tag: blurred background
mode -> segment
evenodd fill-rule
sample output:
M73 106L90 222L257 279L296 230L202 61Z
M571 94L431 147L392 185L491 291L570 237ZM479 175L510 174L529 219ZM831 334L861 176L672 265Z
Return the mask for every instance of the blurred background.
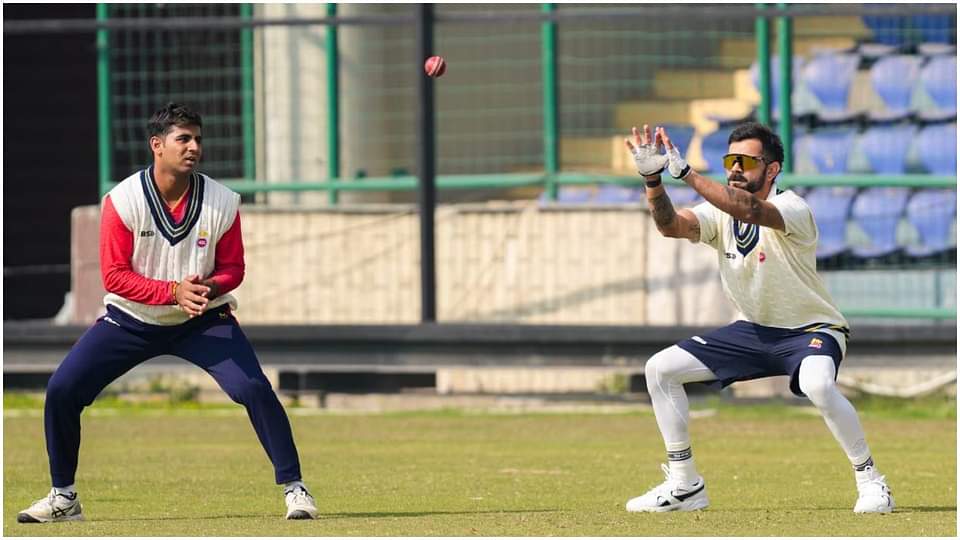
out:
M704 4L436 4L427 9L415 4L9 4L4 6L4 268L5 384L43 384L77 335L103 312L98 256L99 199L112 185L150 163L144 126L151 113L169 101L185 103L203 114L205 147L202 171L242 192L247 270L237 314L281 387L296 393L312 389L559 392L586 392L610 386L642 390L642 365L649 354L700 329L728 324L736 315L722 293L713 249L660 238L645 208L643 192L622 141L634 124L664 125L693 166L720 180L729 131L742 120L758 120L777 128L787 147L786 171L777 183L803 195L812 207L820 232L818 266L830 292L855 329L850 363L873 375L906 362L914 367L892 378L918 393L933 381L956 381L956 4ZM420 155L435 163L436 208L433 214L435 316L424 316L419 195ZM424 85L422 31L433 37L430 52L447 58L447 74ZM674 182L667 189L677 207L702 202L691 189ZM435 121L426 138L417 121L428 103ZM540 368L562 368L570 373L547 379Z

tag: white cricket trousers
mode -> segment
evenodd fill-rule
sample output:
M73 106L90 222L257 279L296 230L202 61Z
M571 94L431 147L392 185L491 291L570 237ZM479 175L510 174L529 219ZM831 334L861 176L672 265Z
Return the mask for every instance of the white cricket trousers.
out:
M718 380L712 371L688 351L675 345L659 352L649 359L645 367L646 380L658 426L668 452L681 451L691 446L688 426L689 414L689 405L683 384L694 382L705 382ZM853 406L842 394L835 383L836 369L832 358L825 355L811 355L802 360L799 375L799 385L801 390L819 410L830 430L853 464L863 463L870 455L861 424Z

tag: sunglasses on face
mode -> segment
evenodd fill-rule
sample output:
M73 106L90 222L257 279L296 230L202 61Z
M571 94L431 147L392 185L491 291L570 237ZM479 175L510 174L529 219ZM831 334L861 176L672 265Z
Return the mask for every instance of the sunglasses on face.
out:
M753 156L742 154L728 154L723 157L723 165L726 170L731 170L736 163L740 164L742 170L746 171L754 169L760 166L761 162L766 160L760 156Z

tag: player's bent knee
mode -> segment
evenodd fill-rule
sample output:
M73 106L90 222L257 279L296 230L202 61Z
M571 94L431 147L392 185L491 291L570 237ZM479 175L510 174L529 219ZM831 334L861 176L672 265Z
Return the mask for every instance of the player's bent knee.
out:
M231 389L228 393L232 400L238 403L243 404L253 403L267 399L275 399L275 394L268 380L262 379L250 379L245 381L240 385Z
M800 390L816 405L827 402L832 394L838 391L834 380L821 374L813 375L805 377L802 372L799 382Z

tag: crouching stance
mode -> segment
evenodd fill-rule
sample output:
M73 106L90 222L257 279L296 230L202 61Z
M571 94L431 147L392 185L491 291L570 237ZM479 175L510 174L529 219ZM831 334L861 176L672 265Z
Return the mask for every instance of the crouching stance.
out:
M830 430L852 464L858 495L854 508L855 513L891 513L895 503L884 477L877 471L856 412L834 383L844 355L849 328L816 272L817 229L810 207L794 192L777 189L775 182L783 161L783 147L777 135L761 124L749 123L737 127L729 136L729 153L722 158L727 177L726 186L706 178L689 168L661 127L652 138L648 125L640 132L633 128L633 141L625 141L647 183L647 201L657 228L665 236L705 243L717 250L723 289L740 314L739 321L706 334L691 337L654 355L646 364L646 379L656 418L666 448L668 465L662 467L666 481L626 504L627 511L650 512L703 509L709 505L706 483L696 470L688 428L688 401L682 384L707 381L724 387L736 381L788 375L793 394L807 397L818 408ZM674 210L659 177L664 168L696 190L707 201L691 209Z
M46 441L52 484L49 494L18 514L21 523L81 520L84 516L75 485L80 444L81 413L110 382L151 357L168 354L183 358L208 372L232 399L245 407L258 438L274 468L276 482L284 486L287 519L310 519L317 516L316 504L301 480L300 465L289 421L250 344L232 314L237 302L229 293L242 282L244 266L238 195L209 177L194 171L202 154L201 117L186 107L170 104L156 113L148 126L154 164L119 183L103 198L100 240L101 267L107 312L80 338L48 382L44 415Z

